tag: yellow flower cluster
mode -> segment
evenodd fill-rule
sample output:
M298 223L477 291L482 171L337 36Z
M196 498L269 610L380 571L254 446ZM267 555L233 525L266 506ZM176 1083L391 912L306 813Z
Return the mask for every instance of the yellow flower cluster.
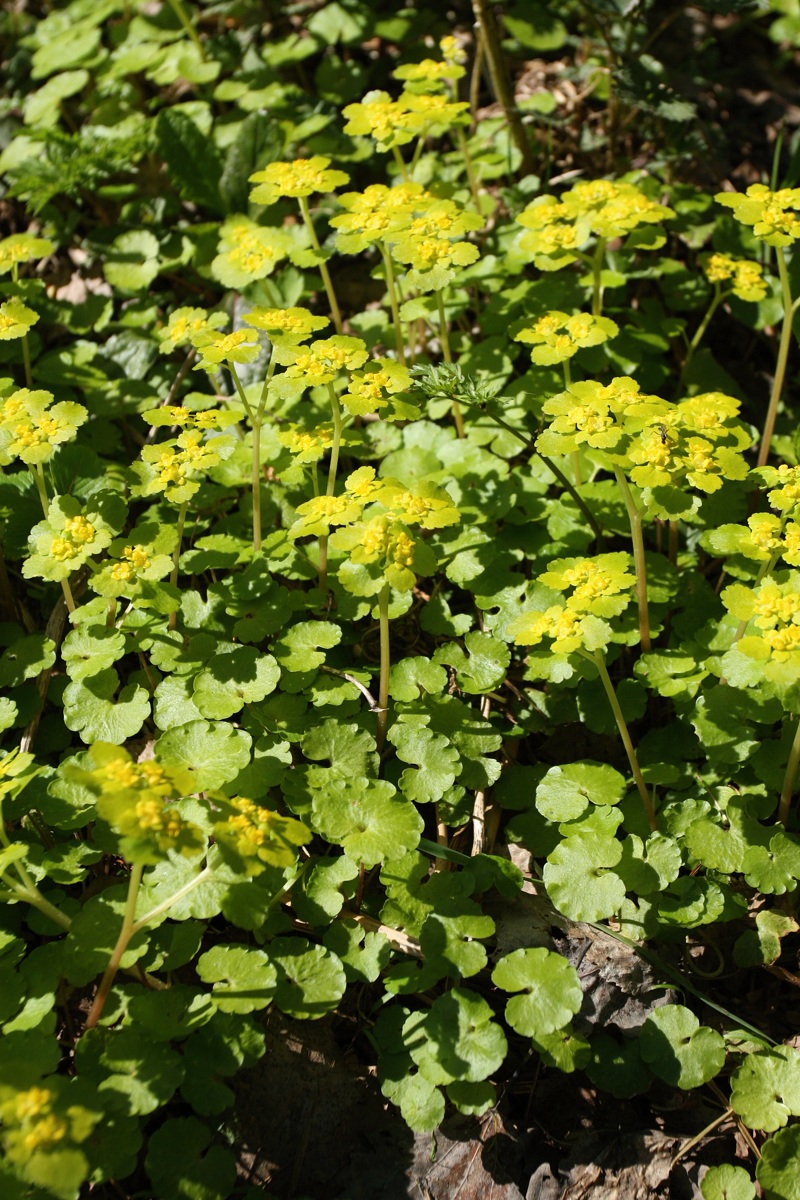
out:
M389 402L389 397L405 390L411 386L412 380L409 370L403 365L387 358L373 359L364 371L351 374L348 390L341 397L342 403L352 415L365 415L385 408Z
M738 583L724 589L721 597L726 608L741 621L751 624L759 632L747 634L738 641L738 648L749 657L762 661L771 658L780 663L792 658L800 665L800 577L795 570L764 579L755 589Z
M396 101L387 92L378 90L368 93L361 102L347 105L342 114L349 120L343 131L349 134L371 136L382 150L393 149L418 138L445 131L454 124L462 124L468 121L468 103L451 101L442 95L415 94L411 91L403 92ZM452 72L455 68L448 65L447 70Z
M787 514L792 513L800 506L800 467L782 464L777 467L766 467L758 469L753 473L760 477L769 489L768 496L770 505L779 511Z
M552 639L552 653L566 655L578 650L584 643L584 634L582 625L583 615L578 611L555 605L540 613L528 613L517 618L509 627L509 633L513 636L515 645L537 645L546 638Z
M35 1153L52 1149L67 1138L70 1131L69 1121L53 1112L55 1097L51 1089L35 1086L18 1093L13 1099L2 1106L3 1123L16 1127L10 1135L9 1156L14 1160L24 1159Z
M518 222L528 231L520 239L520 248L533 254L538 265L546 269L556 269L574 260L592 237L605 241L626 236L643 224L657 224L674 214L673 210L651 199L639 188L632 183L599 180L578 183L558 200L549 194L538 198L519 215ZM651 249L663 243L663 237L654 236L647 242Z
M53 404L53 394L45 390L32 391L24 387L13 392L0 403L0 463L5 464L16 458L30 466L45 462L52 456L57 446L73 439L79 426L87 420L89 411L81 405L70 401Z
M24 337L39 319L39 314L27 307L19 298L15 297L0 304L0 340L11 340Z
M617 335L620 329L615 322L608 318L582 313L571 316L564 312L550 311L515 333L515 340L532 345L531 360L538 365L550 365L570 359L582 348L600 344Z
M342 370L353 371L363 366L369 356L365 343L360 339L343 335L337 335L327 339L319 339L308 346L276 345L273 352L277 360L287 367L286 374L288 378L302 379L307 387L331 383Z
M258 335L255 329L241 329L225 334L211 330L206 330L192 337L192 343L199 352L199 361L194 369L203 369L213 374L224 363L230 364L249 363L254 361L259 353Z
M111 568L111 574L113 579L120 582L131 583L143 572L148 570L152 564L151 556L145 548L136 546L126 546L122 553L122 559Z
M279 431L277 435L278 441L290 450L298 463L316 463L330 450L333 443L333 432L331 427L319 426L313 431L304 430L298 426L292 426L291 428Z
M306 340L311 334L324 328L330 324L329 318L313 315L308 309L301 307L291 307L284 309L269 309L261 307L255 307L243 317L245 323L268 334L273 341L279 339L285 344L296 344Z
M40 259L50 254L54 248L53 243L48 238L42 238L30 233L21 233L12 235L0 241L0 274L4 274L10 270L14 270L19 264L35 258Z
M718 193L715 198L721 204L732 209L736 219L742 223L752 227L755 235L773 246L787 246L800 238L800 188L785 188L773 191L763 184L754 184L749 187L744 195L726 192Z
M281 198L306 198L312 194L328 192L349 182L349 176L342 171L329 169L330 159L322 155L285 162L274 162L249 177L250 181L258 185L251 191L250 198L254 204L271 205Z
M225 221L221 227L218 253L211 263L211 271L214 277L226 287L242 288L251 282L268 276L282 260L286 258L292 248L292 240L288 232L281 229L262 226L244 216L234 216Z
M225 324L227 319L224 313L218 312L211 313L199 308L183 307L176 310L170 315L167 326L157 331L161 353L171 353L177 346L189 343L194 344L194 339L219 329Z
M730 290L737 298L748 301L759 301L767 295L767 284L763 277L763 269L761 264L750 260L736 259L726 254L714 253L706 260L703 269L708 280L716 284L730 281Z
M82 514L65 520L62 535L54 538L50 548L50 555L60 562L80 557L88 544L96 538L96 529Z
M468 265L477 259L479 250L468 242L458 240L466 233L482 228L483 218L462 208L452 200L437 199L418 184L404 183L392 188L381 185L371 185L361 193L345 193L339 200L347 211L333 218L330 223L338 229L337 248L344 253L359 253L377 241L390 248L396 262L407 264L417 271L426 272L438 266L445 269Z
M223 853L232 854L236 860L243 860L249 875L259 874L267 864L277 867L291 866L297 859L297 847L309 840L311 834L301 822L278 814L248 799L237 796L223 801L223 808L228 810L226 820L214 823L214 835Z
M104 792L115 792L121 789L139 791L155 791L160 795L166 796L172 792L172 784L164 767L152 760L136 761L124 754L110 758L94 772L93 777Z

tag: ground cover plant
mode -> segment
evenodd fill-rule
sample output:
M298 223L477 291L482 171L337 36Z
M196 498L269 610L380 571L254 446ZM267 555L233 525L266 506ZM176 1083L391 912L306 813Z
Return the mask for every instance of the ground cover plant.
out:
M800 704L800 469L792 399L800 286L798 155L789 130L741 176L698 177L699 72L722 68L707 33L752 38L789 57L799 36L794 5L679 5L667 22L651 4L509 5L502 35L483 3L451 15L336 1L264 15L248 4L78 0L6 11L0 260L0 684L0 898L0 1181L6 1197L264 1195L237 1175L232 1083L264 1054L266 1010L313 1022L347 1006L384 1097L413 1131L433 1131L449 1113L493 1114L521 1069L565 1074L620 1100L669 1090L717 1106L685 1142L696 1147L716 1128L735 1132L701 1181L704 1198L796 1200L800 1131L800 1060L789 1015L747 1004L763 975L791 996L798 943ZM640 954L665 991L633 1028L587 1020L587 986L557 931L579 926ZM594 106L578 131L551 85L514 100L511 72L526 57L572 64L565 78ZM526 888L550 908L512 947L497 942L498 918ZM676 23L693 45L695 78L685 97L667 84ZM497 101L481 105L484 63Z

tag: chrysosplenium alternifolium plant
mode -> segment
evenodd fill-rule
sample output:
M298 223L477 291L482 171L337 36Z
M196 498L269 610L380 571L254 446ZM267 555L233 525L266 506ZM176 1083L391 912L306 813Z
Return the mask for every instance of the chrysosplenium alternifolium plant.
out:
M85 111L91 61L104 145L87 163L104 178L114 148L142 137L136 198L122 182L92 193L104 236L85 230L81 196L33 209L29 229L0 241L0 454L3 520L0 805L3 989L0 999L0 1180L12 1190L72 1200L111 1179L169 1200L202 1187L223 1198L234 1188L235 1160L215 1137L234 1098L229 1077L264 1054L263 1013L273 1006L292 1018L324 1018L353 986L383 1092L414 1130L433 1130L448 1108L479 1116L496 1106L510 1048L626 1098L658 1081L687 1092L712 1082L732 1117L765 1136L756 1173L766 1195L791 1200L786 1165L800 1153L800 1055L732 1013L709 976L703 1025L688 1004L699 986L662 961L660 945L683 947L688 970L716 945L723 975L773 965L799 929L791 904L800 874L794 791L800 755L800 467L781 409L794 310L788 258L800 232L800 189L688 194L638 170L619 179L583 177L557 194L506 184L517 153L498 117L471 122L464 46L453 36L391 72L394 83L345 98L335 134L323 111L306 111L266 46L270 84L254 92L252 61L214 58L215 41L157 35L142 66L143 18L113 26L76 3L47 16L31 34L35 80L22 100L26 122L44 135L67 102ZM647 951L688 1002L656 1006L631 1038L586 1022L582 980L545 931L521 946L496 945L496 914L514 901L523 877L501 849L508 842L531 853L530 884L565 922L591 922ZM711 350L716 322L737 320L760 330L784 321L765 417ZM76 262L76 229L98 259L79 303L45 275L45 261ZM191 84L198 98L158 114L126 112L141 73L147 88ZM52 62L52 24L76 10L75 62ZM53 140L65 165L82 150L65 129ZM9 156L12 183L34 141L26 134ZM34 197L57 183L29 163ZM102 96L120 93L113 125ZM143 1143L156 1110L164 1128Z

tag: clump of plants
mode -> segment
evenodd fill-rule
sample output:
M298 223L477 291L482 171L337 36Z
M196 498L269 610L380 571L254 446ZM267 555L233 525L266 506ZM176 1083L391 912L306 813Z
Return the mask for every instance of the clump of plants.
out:
M314 1021L359 997L360 1038L375 1060L382 1093L414 1131L434 1130L449 1110L479 1116L494 1108L518 1048L619 1098L646 1095L653 1084L709 1090L754 1153L707 1173L703 1195L795 1197L800 1137L800 1054L729 1003L716 981L774 965L799 932L794 902L800 870L796 785L800 753L800 478L789 390L800 189L765 183L713 195L654 171L588 172L561 188L519 171L522 156L501 114L477 121L466 90L467 38L446 33L377 81L356 54L338 95L324 69L365 38L373 15L328 4L298 33L265 40L201 7L70 3L37 20L18 15L11 136L0 158L19 230L0 241L1 684L0 1136L4 1195L76 1198L107 1183L165 1197L246 1195L224 1136L235 1074L263 1056L265 1010ZM678 997L655 1008L631 1036L587 1027L580 976L549 935L505 953L495 949L497 907L513 905L524 883L547 899L557 919L599 927L651 959ZM713 330L720 318L762 340L773 384L761 407L719 359ZM317 54L321 106L284 73ZM374 23L387 45L406 19Z

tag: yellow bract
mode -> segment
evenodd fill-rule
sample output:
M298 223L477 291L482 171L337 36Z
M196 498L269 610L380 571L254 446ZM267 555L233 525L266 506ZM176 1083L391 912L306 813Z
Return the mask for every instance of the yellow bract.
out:
M259 185L252 190L250 198L254 204L270 205L281 198L304 198L314 193L330 191L349 182L349 176L342 171L329 169L330 159L322 155L286 162L274 162L249 177L250 181Z

